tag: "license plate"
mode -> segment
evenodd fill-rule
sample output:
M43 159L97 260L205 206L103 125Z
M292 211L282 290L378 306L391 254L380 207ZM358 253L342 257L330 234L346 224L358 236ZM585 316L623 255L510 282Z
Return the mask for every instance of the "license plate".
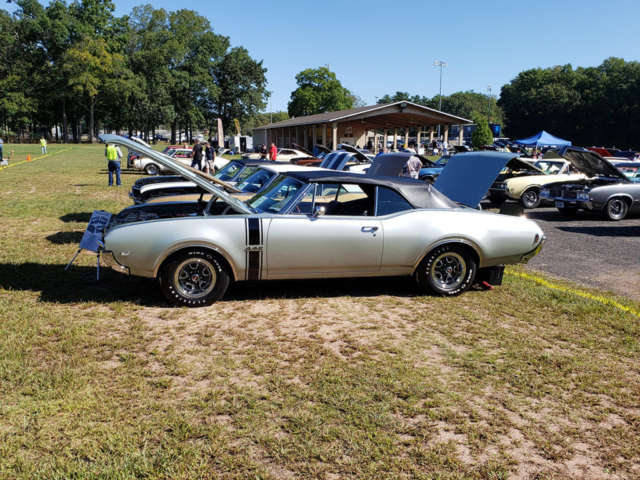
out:
M556 199L555 203L555 207L558 208L564 208L564 202L560 201L557 201Z

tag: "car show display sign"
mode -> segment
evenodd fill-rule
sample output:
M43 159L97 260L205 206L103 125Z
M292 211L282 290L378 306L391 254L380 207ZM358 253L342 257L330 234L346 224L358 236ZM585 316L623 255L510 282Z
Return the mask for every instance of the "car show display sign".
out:
M83 249L98 253L97 254L97 277L99 280L99 270L100 254L98 242L102 239L102 231L109 222L111 217L111 213L98 210L94 210L88 225L80 242L78 250L65 269L67 270Z

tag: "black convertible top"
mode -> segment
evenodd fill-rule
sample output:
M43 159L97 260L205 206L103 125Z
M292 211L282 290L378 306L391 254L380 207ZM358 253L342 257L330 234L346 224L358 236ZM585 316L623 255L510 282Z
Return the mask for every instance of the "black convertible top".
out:
M415 208L460 208L457 204L440 192L423 181L405 177L391 177L372 175L368 175L339 171L317 171L290 171L282 174L306 183L347 183L380 186L390 188L398 192Z

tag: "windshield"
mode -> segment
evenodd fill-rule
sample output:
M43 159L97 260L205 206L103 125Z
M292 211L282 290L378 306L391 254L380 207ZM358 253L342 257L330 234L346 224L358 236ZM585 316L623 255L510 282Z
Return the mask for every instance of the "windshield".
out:
M446 165L446 164L449 160L452 157L447 156L447 157L442 156L444 157L441 157L437 160L435 162L437 165L442 166Z
M236 162L230 162L226 165L214 175L217 179L224 181L232 181L234 177L236 177L244 166Z
M281 176L260 193L245 202L246 205L257 210L262 213L278 213L297 193L305 184L299 181L289 177Z
M241 182L235 185L236 187L246 193L255 193L259 191L268 181L271 178L275 175L275 172L267 171L269 170L259 169L250 175Z
M538 161L534 163L534 167L535 166L542 170L546 173L551 174L559 174L562 169L565 163L560 161L555 162L553 161L542 161Z

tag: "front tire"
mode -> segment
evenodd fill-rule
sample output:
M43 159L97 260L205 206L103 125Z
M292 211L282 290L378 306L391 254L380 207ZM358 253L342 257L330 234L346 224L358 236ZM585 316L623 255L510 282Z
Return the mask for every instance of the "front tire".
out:
M421 288L434 295L443 296L456 296L468 290L472 284L477 271L477 267L474 261L466 250L460 246L448 244L438 247L427 254L420 264L416 272L416 280Z
M629 207L627 203L624 199L620 198L614 198L609 200L602 211L602 213L605 219L613 221L619 221L625 218L628 212Z
M159 172L159 168L157 165L153 164L148 164L145 168L145 172L150 175L157 175Z
M201 307L211 305L222 297L228 288L230 281L230 276L226 265L212 252L198 248L194 248L177 255L164 267L160 276L160 283L163 291L168 299L176 305L191 307Z
M531 188L522 193L519 202L524 208L529 209L537 208L540 203L539 190L536 188Z

